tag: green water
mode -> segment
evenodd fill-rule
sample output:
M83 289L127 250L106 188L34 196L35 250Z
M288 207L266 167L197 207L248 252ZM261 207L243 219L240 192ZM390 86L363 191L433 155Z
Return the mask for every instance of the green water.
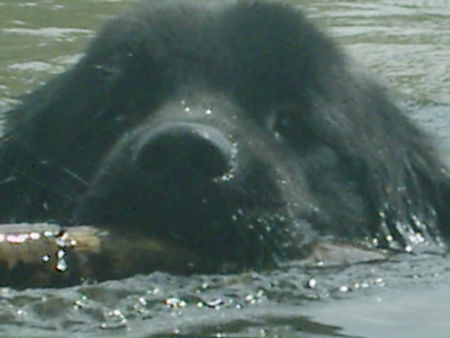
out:
M222 276L206 276L178 277L159 273L96 285L54 290L48 289L16 291L6 288L0 289L0 336L51 337L141 336L173 334L231 336L328 337L341 336L376 337L448 337L450 330L448 316L450 293L450 263L447 257L425 256L417 257L405 256L380 264L366 264L330 269L287 268L265 273ZM341 43L351 55L382 78L413 117L421 122L437 139L445 159L450 163L450 4L447 0L323 1L290 1L304 7L311 17ZM62 71L79 58L86 43L106 19L135 2L131 0L42 0L36 1L0 0L0 111L12 105L19 94L34 88L54 74Z

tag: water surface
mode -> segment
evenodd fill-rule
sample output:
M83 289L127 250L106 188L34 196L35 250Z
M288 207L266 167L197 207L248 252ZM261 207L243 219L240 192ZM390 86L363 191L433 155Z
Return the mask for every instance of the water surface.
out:
M450 293L450 258L434 255L411 256L405 254L394 257L387 262L328 268L303 268L291 266L268 272L182 277L156 272L146 276L137 276L124 280L59 289L31 289L19 291L8 288L0 289L0 335L32 337L53 336L62 337L141 336L170 334L216 336L245 336L372 337L448 337L450 330L448 316ZM447 0L396 0L320 1L290 1L302 6L317 23L331 34L356 58L384 81L412 117L424 125L435 136L445 159L450 165L450 8ZM0 0L0 111L12 105L19 94L34 88L54 74L62 71L79 58L86 43L105 20L136 1L132 0L42 0L36 1Z

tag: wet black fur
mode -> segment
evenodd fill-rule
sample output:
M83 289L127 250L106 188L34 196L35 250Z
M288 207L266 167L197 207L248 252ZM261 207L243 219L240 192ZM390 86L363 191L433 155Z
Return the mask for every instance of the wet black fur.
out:
M84 57L74 66L25 97L21 103L4 113L5 125L0 147L0 222L54 221L63 224L90 224L113 228L124 233L135 232L180 243L199 253L244 266L260 266L272 260L297 254L307 244L323 236L354 240L377 238L381 246L409 246L408 233L420 233L430 241L448 238L449 228L450 181L430 142L421 130L403 115L378 84L354 68L335 44L311 24L299 10L287 5L257 1L222 2L152 1L122 15L108 23L89 46ZM158 129L175 131L175 139L143 150L139 146ZM207 133L213 150L199 134ZM390 234L394 242L385 240Z

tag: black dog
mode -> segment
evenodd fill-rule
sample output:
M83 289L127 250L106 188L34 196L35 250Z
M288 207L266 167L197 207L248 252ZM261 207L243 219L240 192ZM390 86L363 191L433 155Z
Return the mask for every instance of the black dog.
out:
M441 241L449 236L450 180L430 143L420 130L401 113L378 84L353 69L342 52L295 8L280 4L245 0L228 3L162 1L142 6L111 21L93 41L79 63L24 98L22 103L5 113L4 135L0 145L0 222L27 222L50 221L62 224L89 224L108 228L123 234L136 233L174 243L216 261L218 266L230 262L242 268L264 266L276 260L299 255L307 244L325 236L346 240L371 240L382 247L413 248Z

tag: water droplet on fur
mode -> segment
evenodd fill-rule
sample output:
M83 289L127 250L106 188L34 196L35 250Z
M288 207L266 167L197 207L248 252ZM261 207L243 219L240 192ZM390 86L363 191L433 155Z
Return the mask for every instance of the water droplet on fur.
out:
M421 233L413 233L415 234L410 234L408 237L411 242L415 244L421 244L426 242L426 240L422 235Z
M226 182L232 180L234 178L234 174L232 172L228 172L220 176L213 179L213 181L217 183L218 182Z

